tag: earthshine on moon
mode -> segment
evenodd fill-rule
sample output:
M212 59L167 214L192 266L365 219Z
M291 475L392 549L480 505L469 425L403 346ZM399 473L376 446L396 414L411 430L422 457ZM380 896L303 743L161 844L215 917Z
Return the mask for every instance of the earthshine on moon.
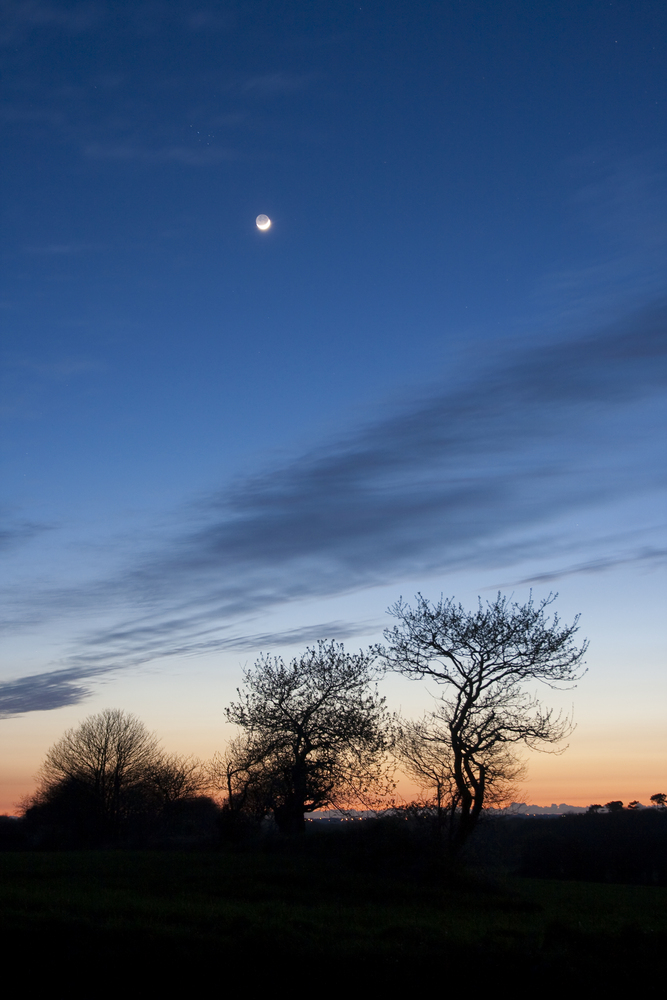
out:
M256 223L257 227L261 230L267 230L271 225L271 221L268 216L264 214L259 214L256 219Z

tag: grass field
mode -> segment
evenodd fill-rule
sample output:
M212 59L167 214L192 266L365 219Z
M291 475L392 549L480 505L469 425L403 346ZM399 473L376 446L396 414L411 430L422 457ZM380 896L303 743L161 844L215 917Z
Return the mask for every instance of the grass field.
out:
M2 938L7 955L35 954L47 981L86 979L91 962L108 977L129 976L139 989L158 984L200 985L215 964L217 978L244 964L250 977L295 975L313 987L330 982L332 976L371 983L408 983L434 969L447 978L456 966L475 974L518 975L521 982L534 976L582 977L586 982L631 981L660 966L667 950L667 890L658 888L514 879L500 880L424 865L372 863L362 857L293 850L196 853L134 852L7 853L0 855Z

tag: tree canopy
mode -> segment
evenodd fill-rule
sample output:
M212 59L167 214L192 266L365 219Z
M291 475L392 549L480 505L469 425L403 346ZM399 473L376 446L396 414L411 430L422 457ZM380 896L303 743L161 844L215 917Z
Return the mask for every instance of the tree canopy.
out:
M59 817L72 834L91 843L117 839L130 821L142 816L159 814L176 802L196 796L203 788L203 777L199 763L193 759L163 753L158 740L135 715L116 709L107 709L86 719L77 727L70 729L49 749L39 774L40 783L38 791L29 804L28 812Z
M390 719L374 684L379 674L374 653L348 654L340 643L323 641L286 665L281 658L260 657L253 667L245 671L243 688L238 691L239 698L226 709L226 718L242 730L241 738L232 744L225 763L229 807L252 801L254 808L272 813L281 832L298 832L304 829L304 814L323 807L363 800L374 791L386 791L388 784L386 753L390 740Z
M410 678L429 678L445 689L434 712L429 713L421 723L405 727L399 745L413 775L436 788L440 798L446 790L452 849L458 850L470 835L489 796L515 781L522 768L516 752L520 745L539 750L559 743L571 729L571 721L545 708L522 687L528 681L540 681L552 687L569 687L581 677L581 667L587 644L577 647L573 639L578 629L578 616L571 625L561 626L557 614L550 620L546 611L556 598L553 594L536 605L532 597L522 606L499 594L494 601L469 612L449 598L432 604L419 594L414 609L400 599L389 611L399 624L385 631L384 659L388 667Z

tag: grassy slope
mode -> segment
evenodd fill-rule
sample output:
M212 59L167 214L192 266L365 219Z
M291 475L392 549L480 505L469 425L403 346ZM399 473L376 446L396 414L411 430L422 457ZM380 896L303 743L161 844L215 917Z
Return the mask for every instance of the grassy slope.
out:
M590 981L628 979L658 964L667 949L667 893L666 889L511 879L501 884L449 875L432 867L410 872L341 858L292 853L214 853L76 852L53 854L0 854L0 927L6 955L24 953L28 946L51 984L61 978L85 980L91 961L107 977L181 986L204 982L212 962L218 981L243 963L251 980L295 974L300 983L323 984L335 977L365 978L369 983L412 983L432 967L448 978L453 968L466 967L471 974L534 975L576 975ZM140 970L128 972L135 961Z

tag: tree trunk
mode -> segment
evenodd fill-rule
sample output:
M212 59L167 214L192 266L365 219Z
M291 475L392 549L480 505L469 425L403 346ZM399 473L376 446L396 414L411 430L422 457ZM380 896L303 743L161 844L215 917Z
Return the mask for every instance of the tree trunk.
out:
M279 830L281 834L290 835L297 835L305 833L305 818L303 806L299 807L299 803L293 801L277 806L274 810L274 817Z

